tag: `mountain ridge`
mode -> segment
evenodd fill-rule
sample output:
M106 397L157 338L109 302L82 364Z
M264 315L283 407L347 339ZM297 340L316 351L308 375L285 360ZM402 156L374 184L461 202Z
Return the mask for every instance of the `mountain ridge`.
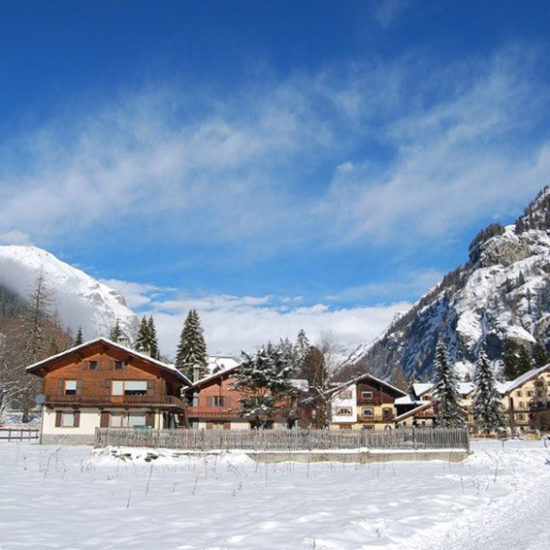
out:
M376 375L389 378L398 367L409 377L428 378L433 374L435 345L440 337L446 342L451 359L463 374L470 373L478 349L483 345L494 362L502 358L505 341L510 338L525 346L532 346L536 341L548 346L548 331L550 324L550 284L548 277L550 270L550 189L546 186L527 207L514 223L507 226L492 224L478 233L469 246L469 260L445 275L440 282L417 301L412 308L397 319L373 342L360 345L340 366L336 375L340 380L367 370Z
M51 253L35 246L6 245L0 247L0 285L10 293L22 299L27 298L32 291L41 272L45 286L51 295L50 313L55 313L64 327L75 332L81 326L85 338L89 339L98 336L107 336L117 319L124 334L128 337L132 336L137 322L137 317L127 306L123 296L118 292L79 269L61 260Z

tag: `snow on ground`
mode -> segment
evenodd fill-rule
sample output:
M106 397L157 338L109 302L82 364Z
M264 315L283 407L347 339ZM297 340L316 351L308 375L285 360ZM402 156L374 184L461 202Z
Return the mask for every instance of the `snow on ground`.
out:
M93 454L91 447L61 447L11 442L0 443L0 550L51 548L74 549L284 549L423 549L546 550L550 548L550 528L547 517L550 483L550 450L541 442L473 442L474 453L465 463L427 462L401 462L360 464L323 463L301 464L294 463L256 464L240 452L207 457L173 456L171 452L159 451L162 457L149 461L146 449L118 449L118 454L132 453L132 457L115 458L109 450Z

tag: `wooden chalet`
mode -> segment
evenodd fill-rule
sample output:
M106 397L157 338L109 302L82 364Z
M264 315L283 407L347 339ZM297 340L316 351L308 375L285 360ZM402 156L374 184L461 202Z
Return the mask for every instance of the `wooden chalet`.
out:
M41 442L46 443L92 443L97 427L124 428L148 427L158 429L177 427L185 417L186 402L180 398L182 388L192 385L190 381L172 365L159 361L104 338L97 338L29 366L26 372L42 378L43 405Z
M394 428L396 413L395 400L406 395L404 391L370 374L364 374L331 390L331 429L368 429L377 430Z
M215 373L195 382L186 391L188 398L189 405L186 412L190 427L198 429L246 430L256 427L254 419L243 416L242 411L241 400L244 396L242 390L237 389L233 386L237 380L236 375L241 365L236 365L230 368ZM279 416L268 420L264 428L284 428L291 427L300 417L299 410L295 410L296 415L292 415L290 403L288 409L290 418ZM305 381L294 380L296 387L300 390L305 390L304 385Z

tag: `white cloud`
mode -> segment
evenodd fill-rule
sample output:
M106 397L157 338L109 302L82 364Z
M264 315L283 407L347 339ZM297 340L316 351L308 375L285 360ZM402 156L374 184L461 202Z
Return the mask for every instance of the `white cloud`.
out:
M190 96L176 86L125 93L100 105L87 105L0 145L0 233L28 234L37 244L46 245L59 238L86 240L89 229L97 227L136 236L144 225L156 228L149 238L172 242L230 243L252 258L299 246L336 246L352 242L427 242L493 214L511 213L547 182L550 144L541 114L549 93L536 74L540 55L523 45L484 59L473 59L440 67L434 58L420 53L383 63L370 62L342 64L313 74L297 73L280 82L250 83L221 101L202 89ZM390 15L401 2L382 4ZM319 167L332 165L334 174L319 172Z
M160 345L164 353L174 356L185 319L190 309L197 309L204 329L209 353L231 353L237 355L242 351L251 351L268 341L276 342L281 338L295 338L300 329L304 329L313 343L317 341L323 333L331 333L338 344L349 351L362 343L368 342L380 334L394 317L396 313L407 310L411 304L404 302L382 305L345 308L322 303L303 305L303 297L211 295L206 294L192 295L173 289L162 289L154 285L112 280L102 281L120 291L129 303L139 307L139 315L154 315Z
M374 0L374 16L379 25L385 28L389 27L409 6L409 0Z
M205 333L209 353L220 352L238 354L243 350L251 351L269 340L275 342L282 338L288 337L294 339L300 329L304 329L313 342L317 341L323 332L330 332L341 346L349 350L362 343L370 341L381 333L397 313L408 309L411 304L401 303L382 306L330 309L326 304L317 304L311 307L291 308L281 308L275 300L269 307L250 306L237 309L221 307L217 309L198 310ZM161 348L173 355L188 311L186 302L178 311L172 307L168 311L163 308L163 304L156 304L158 308L153 313L156 322ZM210 302L217 301L215 296Z
M5 245L28 245L32 244L30 237L28 234L18 230L5 231L7 232L0 233L0 244Z
M117 279L100 279L101 282L116 290L124 297L127 304L131 309L137 308L141 308L151 303L152 300L165 292L173 290L173 289L162 288L152 284L145 284L125 281Z

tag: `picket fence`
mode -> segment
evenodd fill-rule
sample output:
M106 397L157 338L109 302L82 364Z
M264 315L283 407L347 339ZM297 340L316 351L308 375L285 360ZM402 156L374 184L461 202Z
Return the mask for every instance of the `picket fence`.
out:
M423 428L402 428L377 432L365 430L343 431L286 429L241 431L176 429L169 430L96 428L95 441L96 447L114 446L131 446L165 448L196 451L233 450L266 451L302 451L340 449L376 449L399 450L445 449L459 449L469 451L469 438L467 429Z

